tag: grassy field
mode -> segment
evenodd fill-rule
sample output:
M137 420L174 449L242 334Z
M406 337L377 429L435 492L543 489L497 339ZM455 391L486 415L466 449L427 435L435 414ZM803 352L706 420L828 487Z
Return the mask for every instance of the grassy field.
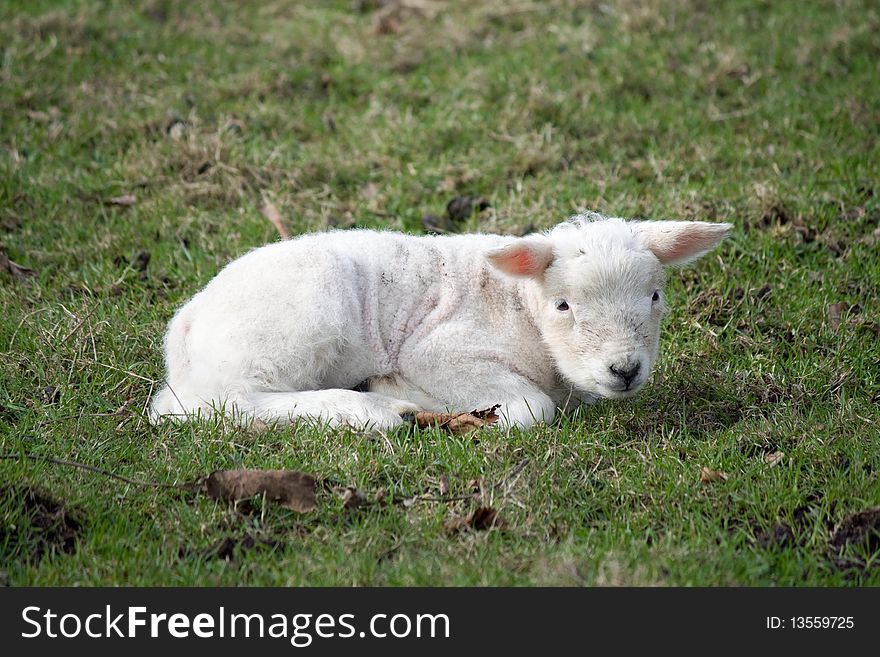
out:
M880 460L880 10L874 2L529 1L405 2L396 10L383 2L81 1L12 0L0 4L0 297L0 453L0 536L0 581L15 585L879 585L880 578ZM382 436L305 428L232 432L216 424L151 427L144 406L162 375L161 337L173 311L233 257L279 237L258 208L271 199L295 233L334 226L387 227L422 233L425 214L442 215L452 198L482 195L492 205L466 219L458 229L514 233L547 227L585 208L620 216L731 221L735 235L707 259L672 276L662 352L652 381L636 401L600 403L531 433L484 431L466 437L408 429ZM82 462L128 477L174 484L226 467L293 468L385 497L437 496L444 478L454 498L482 483L482 499L344 508L339 493L322 487L315 510L304 515L260 500L234 506L168 489L134 486L88 471L22 457L26 454ZM480 505L493 507L506 523L500 530L448 532L443 523ZM703 467L721 474L700 482Z

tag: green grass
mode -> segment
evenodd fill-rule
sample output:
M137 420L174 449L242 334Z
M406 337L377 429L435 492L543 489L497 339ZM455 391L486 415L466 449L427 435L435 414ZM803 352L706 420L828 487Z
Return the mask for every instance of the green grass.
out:
M396 31L377 35L375 2L57 2L17 0L0 5L0 244L11 260L39 271L27 284L0 271L0 451L80 461L131 477L178 483L222 467L297 468L362 489L367 495L435 493L444 474L456 496L481 476L506 528L448 535L443 521L474 508L475 501L372 507L349 514L333 491L320 491L317 511L303 515L256 500L256 511L111 480L96 474L32 460L0 460L0 577L12 584L296 585L879 585L880 553L876 535L832 550L831 533L848 515L880 504L880 240L873 236L880 220L880 14L874 2L502 2L433 3L437 13L403 12ZM652 382L635 402L603 402L530 433L486 431L466 438L404 429L383 437L299 427L258 432L228 431L215 424L151 427L142 412L162 373L160 349L164 327L174 310L232 258L278 237L258 210L263 196L274 200L295 232L351 225L422 231L421 218L461 194L482 194L493 204L465 227L500 233L545 228L583 208L624 216L732 221L734 237L704 261L673 275L661 357ZM281 542L274 548L239 549L231 562L211 556L211 546L247 535ZM66 512L29 503L28 490L56 500ZM727 473L728 481L700 484L702 467ZM829 324L827 306L848 303L838 328ZM123 193L137 196L131 208L107 203ZM778 451L785 456L771 467L764 456ZM64 532L62 515L79 523Z

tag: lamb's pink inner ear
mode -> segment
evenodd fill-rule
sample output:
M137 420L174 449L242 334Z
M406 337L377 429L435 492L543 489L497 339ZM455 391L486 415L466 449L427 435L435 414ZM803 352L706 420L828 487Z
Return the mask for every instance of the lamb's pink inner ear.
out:
M526 277L541 276L553 260L553 249L549 241L539 241L532 239L522 239L512 244L492 252L487 255L491 263L500 270L510 275Z
M662 221L643 222L642 229L646 244L662 264L669 265L685 264L698 258L714 248L727 236L731 228L731 224L719 223Z

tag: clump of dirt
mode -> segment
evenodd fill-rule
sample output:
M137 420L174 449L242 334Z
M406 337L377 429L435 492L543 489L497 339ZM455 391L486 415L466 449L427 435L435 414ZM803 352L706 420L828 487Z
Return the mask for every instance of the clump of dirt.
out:
M0 487L0 497L13 499L13 505L20 505L21 511L19 518L10 525L0 527L0 546L5 542L8 553L12 558L23 558L35 563L40 561L47 553L73 553L76 549L82 527L81 512L75 509L71 509L41 490L28 486Z
M447 520L444 525L448 533L453 534L466 529L481 531L492 529L502 529L506 524L496 510L490 507L479 507L466 515L453 517Z
M179 559L194 558L209 560L217 558L228 562L233 562L245 552L253 550L268 550L285 549L285 542L271 538L256 537L249 533L240 536L230 535L203 549L194 549L184 546L179 549L178 554Z
M772 227L780 226L784 226L792 222L794 216L790 210L781 202L777 202L766 208L760 218L754 224L749 221L743 221L743 229L746 234L753 228L760 230L766 230Z
M228 537L220 541L206 551L206 556L213 557L228 561L234 561L237 551L240 555L243 552L255 549L282 549L285 545L283 542L269 538L256 538L249 534L240 538Z
M794 542L795 538L795 534L793 529L785 523L776 523L773 527L766 529L759 527L755 527L755 540L760 547L766 549L777 545L781 547L786 547Z
M717 374L709 370L693 368L686 374L676 373L668 378L656 377L650 405L643 406L624 421L624 430L631 436L643 436L655 433L680 414L684 415L683 419L689 431L695 434L710 434L736 424L742 419L747 406L740 391L732 387L720 385Z
M870 552L880 551L880 507L874 507L845 517L835 528L830 539L830 546L839 553L848 545L855 545L864 546Z

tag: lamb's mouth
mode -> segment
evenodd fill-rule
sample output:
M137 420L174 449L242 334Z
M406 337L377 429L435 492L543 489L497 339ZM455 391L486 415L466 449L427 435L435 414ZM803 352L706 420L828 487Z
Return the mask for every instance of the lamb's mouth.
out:
M637 377L640 379L631 382L627 387L613 387L605 385L591 378L588 381L583 379L579 382L561 372L558 372L559 379L581 395L585 395L591 397L595 400L599 398L612 399L628 399L634 397L642 388L647 381L647 377Z
M604 386L600 386L602 391L599 394L604 398L613 399L628 399L634 397L640 391L643 386L644 382L635 385L631 385L625 388L621 388L615 389Z

